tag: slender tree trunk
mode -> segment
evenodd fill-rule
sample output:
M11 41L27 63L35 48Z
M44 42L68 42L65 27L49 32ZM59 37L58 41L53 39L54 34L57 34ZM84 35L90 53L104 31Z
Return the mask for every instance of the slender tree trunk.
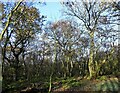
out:
M52 68L52 72L55 73L55 70L57 62L57 51L56 42L55 45L53 58L53 62L52 66L53 64Z
M63 76L65 79L66 75L66 71L64 61L62 61L62 70Z
M93 78L95 75L95 70L94 57L94 32L92 30L90 33L90 53L88 66L89 70L89 74L90 78Z
M70 78L72 76L73 64L72 60L71 61L70 73Z
M5 26L0 35L0 41L1 41L4 35L6 30L8 29L11 19L11 18L13 14L18 8L23 1L24 0L20 0L17 4L13 9L13 11L12 9L8 16L7 22L6 22Z
M23 63L24 63L25 75L25 79L29 80L28 79L28 69L24 59L25 58L24 51L22 54Z
M66 54L66 60L65 58L66 64L66 71L68 77L70 75L69 68L69 62L70 60L68 56Z
M53 71L50 76L49 88L49 89L48 93L50 93L52 89L52 79Z
M2 76L4 80L4 63L5 63L5 57L6 57L6 47L7 47L7 43L8 43L9 39L10 38L11 34L10 34L10 36L8 36L8 32L7 32L7 37L5 41L5 43L3 47L2 46L0 46L1 48L2 53L1 56L2 58L1 58L2 59L2 72L3 73ZM12 32L11 33L12 33Z
M1 53L2 65L2 77L4 81L4 68L5 56L5 48L3 46L3 50L1 47L2 55Z
M24 62L25 72L25 77L28 81L29 77L28 72L28 68L25 62L26 61L22 61Z
M120 53L120 44L118 44L118 53L117 57L118 61L118 72L120 72L120 66L119 68L120 64L120 55L119 57Z
M15 57L15 81L18 81L19 79L19 73L20 75L19 70L19 56L17 54Z

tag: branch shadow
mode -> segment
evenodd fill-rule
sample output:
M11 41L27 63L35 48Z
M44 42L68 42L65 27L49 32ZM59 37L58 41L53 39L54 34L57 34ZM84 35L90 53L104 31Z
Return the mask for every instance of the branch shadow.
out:
M119 84L120 84L118 80L116 79L118 78L113 78L111 79L110 77L109 79L104 81L105 82L101 84L100 89L101 92L106 91L107 92L114 93L118 93L120 91Z

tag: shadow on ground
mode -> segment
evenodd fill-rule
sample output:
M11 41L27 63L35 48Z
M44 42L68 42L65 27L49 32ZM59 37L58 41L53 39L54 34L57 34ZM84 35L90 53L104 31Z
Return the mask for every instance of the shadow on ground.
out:
M93 90L98 91L120 91L120 83L118 79L119 78L109 78L106 80L104 80L94 86L93 85Z

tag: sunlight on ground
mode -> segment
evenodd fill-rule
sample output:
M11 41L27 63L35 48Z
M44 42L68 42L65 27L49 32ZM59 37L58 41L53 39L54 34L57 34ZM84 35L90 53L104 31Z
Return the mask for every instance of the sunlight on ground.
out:
M98 79L96 80L90 80L86 79L82 80L77 80L74 78L75 79L71 78L70 80L70 78L65 80L60 80L58 83L57 81L57 85L52 84L54 85L52 86L57 87L55 89L55 91L60 91L71 90L86 91L119 91L119 83L118 78L113 77L111 78L106 78L108 77L104 78L103 80ZM102 78L104 77L103 75ZM55 86L60 86L58 87Z

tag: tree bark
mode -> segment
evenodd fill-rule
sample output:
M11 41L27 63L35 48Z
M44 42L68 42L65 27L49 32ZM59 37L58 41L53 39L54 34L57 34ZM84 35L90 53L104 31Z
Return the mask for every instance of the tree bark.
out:
M90 33L90 50L89 61L88 66L89 70L89 74L90 78L96 77L95 76L95 70L94 57L94 32L92 30Z
M15 81L18 81L19 80L18 76L19 78L19 56L16 55L15 58Z

